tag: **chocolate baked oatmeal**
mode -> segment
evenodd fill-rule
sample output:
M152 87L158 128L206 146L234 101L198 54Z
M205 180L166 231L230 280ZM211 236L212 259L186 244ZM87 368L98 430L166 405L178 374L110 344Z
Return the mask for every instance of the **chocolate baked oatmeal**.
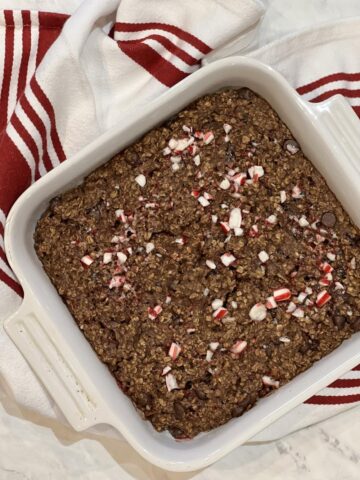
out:
M193 437L241 415L262 397L286 383L333 350L360 328L359 233L321 176L304 155L289 131L266 101L247 89L228 89L199 99L161 127L154 129L87 177L81 185L54 199L38 223L35 235L35 248L46 272L101 361L105 363L122 389L158 431L168 430L174 437Z

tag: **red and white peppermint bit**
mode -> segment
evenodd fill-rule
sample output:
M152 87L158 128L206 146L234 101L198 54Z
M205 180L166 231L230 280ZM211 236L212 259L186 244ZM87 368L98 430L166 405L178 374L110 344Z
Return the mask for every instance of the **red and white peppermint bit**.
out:
M305 292L300 292L297 298L299 304L303 303L306 298L308 294Z
M187 331L188 334L191 334L195 332L197 330L194 328L188 328Z
M132 255L133 252L132 247L128 247L127 250L130 256L131 255Z
M149 318L152 320L156 319L160 314L162 311L162 307L159 305L158 305L153 308L149 307L148 306L148 310L147 308Z
M267 309L273 309L277 307L277 304L274 297L272 296L271 296L266 299L266 303L265 305Z
M264 176L264 170L262 166L253 166L248 169L249 176L255 183L260 177Z
M142 174L138 175L135 179L136 183L142 188L145 187L146 183L146 177Z
M214 354L214 352L213 351L208 349L206 353L206 361L209 362L211 361Z
M232 126L226 123L223 126L225 133L227 134L232 130Z
M194 163L196 166L200 166L201 162L200 155L196 155L193 159Z
M224 209L228 209L229 207L227 204L223 203L222 205L221 203L221 208Z
M318 285L325 286L329 286L331 282L325 277L324 277L320 279L318 283L320 284Z
M317 233L316 233L315 237L316 239L316 243L318 244L323 242L327 239L325 237Z
M203 132L199 131L195 131L194 133L194 137L198 139L202 139L204 135Z
M203 296L207 297L209 293L210 290L207 288L205 288L203 292Z
M198 202L204 207L206 207L210 205L209 201L203 196L199 196L198 198Z
M214 299L211 304L213 310L216 310L223 306L223 301L220 299Z
M86 255L81 258L81 262L86 266L90 266L94 261L94 260L90 255Z
M219 342L210 342L209 345L210 350L214 352L215 352L218 347L219 347Z
M165 377L166 385L169 392L171 391L179 388L175 377L170 373L167 373Z
M292 196L294 199L298 199L302 197L302 192L299 186L294 186L292 190Z
M297 318L302 318L304 317L304 313L303 309L298 307L298 308L295 309L293 313L292 311L292 316L296 317Z
M182 127L183 131L187 132L185 133L189 133L191 132L191 128L184 124Z
M159 205L155 202L149 202L145 204L145 208L147 209L151 208L155 208Z
M125 277L119 276L114 276L110 281L109 285L109 289L118 288L124 284L125 282Z
M356 269L356 259L357 258L353 257L350 262L350 268L354 270Z
M170 372L171 371L171 367L169 366L165 366L162 371L162 376L163 376Z
M179 355L182 349L181 348L177 343L173 342L172 343L169 349L168 356L172 358L172 360L176 360L176 359Z
M335 291L340 290L345 290L345 289L344 285L340 282L336 281L338 282L335 282Z
M241 227L242 217L240 208L234 208L230 211L229 224L230 229L240 228Z
M181 156L172 156L171 155L170 160L173 164L177 164L181 162L182 158Z
M147 244L146 242L145 249L147 254L151 253L155 248L155 247L154 243L150 242L148 242Z
M213 215L211 216L212 222L212 223L216 224L218 220L218 216L217 215Z
M281 204L285 203L287 198L286 192L287 191L284 190L280 191L280 202Z
M310 306L310 307L314 305L314 302L312 300L308 299L305 300L305 304L306 306Z
M265 251L260 251L258 255L259 260L263 263L266 263L269 259L270 258L267 252Z
M274 291L273 294L274 297L277 302L280 301L285 301L291 298L291 291L287 288L281 288Z
M110 263L112 260L112 253L110 252L105 252L103 256L103 263L106 264Z
M174 172L179 170L180 169L180 165L177 163L173 163L171 166L171 168Z
M311 295L313 293L313 289L312 288L307 286L305 289L305 293L308 295Z
M211 143L214 139L215 138L213 132L211 131L204 133L203 140L204 144L207 145Z
M290 302L288 305L286 312L289 313L291 313L295 311L297 307L295 303L294 302Z
M118 261L119 259L120 264L125 264L127 260L127 255L122 252L118 252L117 255Z
M193 144L194 145L189 145L187 149L189 153L191 156L195 156L199 151L199 150L198 146Z
M316 304L318 307L322 307L324 305L331 299L331 295L325 290L323 290L317 295Z
M127 291L131 290L131 285L129 283L125 282L123 286L123 288L126 292Z
M184 138L177 140L177 144L175 150L176 152L180 152L184 151L187 147L193 143L194 139L190 138L191 139Z
M331 273L334 269L329 263L325 262L324 262L320 264L320 270L321 270L326 273Z
M274 380L272 377L268 376L263 376L262 379L263 384L267 386L270 386L275 388L279 388L280 384L279 381Z
M219 185L222 190L226 190L230 188L230 181L226 178L224 179L223 179Z
M283 343L290 343L291 341L288 337L284 336L283 336L279 338L279 341Z
M298 222L300 226L304 228L310 225L309 224L309 223L304 215L300 217L299 222Z
M216 265L215 262L214 262L211 260L206 260L206 262L205 262L208 268L213 270L216 269Z
M247 342L245 341L237 340L234 345L230 348L230 352L237 355L244 351L247 346Z
M249 236L253 238L258 236L259 234L259 230L257 225L255 224L253 225L252 225L249 231Z
M329 261L335 261L336 259L336 255L334 253L328 252L327 255L326 255Z
M270 216L266 218L265 222L268 224L272 225L276 224L277 220L277 216L274 214L270 215Z
M207 192L206 193L205 191L203 195L206 200L212 200L213 198L213 196Z
M175 243L182 245L186 244L185 243L185 241L184 237L180 237L180 238L175 239Z
M220 222L220 225L222 229L224 232L225 233L231 232L230 231L230 227L228 223L226 222Z
M172 299L171 296L167 296L165 300L166 305L167 304L170 304Z
M251 320L257 321L261 321L265 319L267 315L267 310L266 306L260 303L256 303L250 310L249 315Z
M231 301L231 306L233 309L237 309L238 307L238 305L236 301Z
M226 143L230 142L230 139L229 135L225 135L224 140Z
M175 150L177 148L178 142L176 139L173 138L172 137L168 143L168 145L171 150Z
M127 222L127 218L125 214L124 215L124 210L121 209L117 209L115 212L116 218L122 222L122 223L126 223Z
M221 256L220 258L222 263L227 267L231 265L231 264L235 262L236 258L230 253L226 253L222 255Z
M168 146L164 148L163 151L163 155L166 156L170 155L171 154L171 150Z
M318 226L317 228L317 222L318 224L319 220L314 221L311 225L311 228L315 230L317 230Z
M226 308L222 307L220 307L213 313L213 317L218 320L223 318L227 315L228 311Z
M195 198L197 199L200 195L200 192L197 190L192 190L191 195Z
M243 173L238 173L231 177L231 179L235 184L240 185L240 186L245 184L246 182L247 177L246 173L242 172Z
M234 228L234 235L238 237L239 237L243 236L244 232L243 228L237 227L239 228Z

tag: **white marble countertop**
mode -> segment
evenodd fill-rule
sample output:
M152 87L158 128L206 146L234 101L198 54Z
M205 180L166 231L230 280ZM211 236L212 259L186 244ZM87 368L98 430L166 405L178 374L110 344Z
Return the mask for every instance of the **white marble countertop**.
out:
M360 407L303 430L277 441L259 445L248 445L240 447L210 468L200 472L184 474L170 474L150 465L139 457L125 442L76 433L69 428L22 413L2 392L0 387L0 480L154 480L230 480L284 478L288 480L358 480L360 476ZM314 24L345 17L360 16L360 0L283 0L262 0L269 7L259 32L259 47L280 36Z

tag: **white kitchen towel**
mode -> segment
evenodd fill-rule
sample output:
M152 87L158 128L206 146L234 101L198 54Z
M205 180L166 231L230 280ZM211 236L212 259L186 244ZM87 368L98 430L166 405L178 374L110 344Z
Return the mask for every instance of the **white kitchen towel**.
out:
M150 101L199 67L202 59L218 49L233 44L236 37L243 39L247 33L252 32L262 12L260 3L250 0L212 0L185 1L153 0L142 1L120 0L87 0L73 13L80 1L54 2L22 0L18 11L5 10L0 13L0 76L3 80L0 98L1 161L0 166L0 241L1 243L5 217L15 199L30 183L67 158L117 122L125 121L128 112ZM360 44L359 21L350 21L275 43L250 54L280 70L299 91L314 101L332 94L339 89L350 98L355 107L359 105L357 83L360 79L360 62L355 55ZM264 432L255 440L265 440L277 437L332 415L360 401L360 370L354 370L315 397L299 407ZM29 368L2 330L0 336L0 380L19 404L48 416L58 416L57 410ZM20 304L21 290L8 266L0 243L0 318L4 318ZM0 8L12 8L11 2L0 1Z

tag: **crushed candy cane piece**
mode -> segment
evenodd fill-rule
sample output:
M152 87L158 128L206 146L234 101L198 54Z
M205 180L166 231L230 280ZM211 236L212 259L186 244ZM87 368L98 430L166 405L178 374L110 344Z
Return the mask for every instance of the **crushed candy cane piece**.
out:
M218 216L217 215L213 215L211 216L212 220L212 223L216 224L218 220Z
M340 290L345 290L345 289L344 285L340 282L336 281L338 282L335 282L335 291Z
M191 195L196 199L200 196L200 192L197 190L192 190Z
M86 255L81 258L81 261L84 265L89 266L94 262L94 260L90 255Z
M255 237L259 235L259 230L257 225L255 224L253 225L252 225L249 231L249 236L251 237Z
M186 244L185 243L185 241L184 237L180 237L180 238L175 239L175 243L182 245Z
M103 263L106 264L110 263L112 260L112 253L110 252L105 252L103 256Z
M210 362L214 354L214 352L213 351L208 349L206 353L206 361L209 362Z
M179 170L180 169L180 165L177 163L173 163L171 166L171 167L174 172Z
M256 165L258 166L253 166L248 169L248 172L251 179L255 182L261 177L264 176L264 170L262 166Z
M295 311L296 309L297 308L295 303L294 302L290 302L288 305L286 312L289 313L291 313Z
M234 345L230 348L230 352L237 355L244 351L247 346L247 342L245 341L237 340Z
M234 183L240 186L245 184L246 182L247 177L246 173L241 172L243 173L238 173L234 175L230 178Z
M109 285L109 289L118 288L123 285L124 285L125 281L125 277L119 276L114 276L110 281Z
M306 294L311 295L313 293L313 289L312 288L307 286L305 289L305 293L308 293Z
M219 185L222 190L226 190L230 188L230 181L226 178L221 181L220 185Z
M176 139L173 138L172 137L168 143L168 145L171 150L175 150L177 148L178 142Z
M203 296L206 296L204 297L208 296L209 292L209 289L207 288L205 288L203 292Z
M297 318L302 318L304 317L304 313L303 309L298 307L298 308L295 309L293 313L292 311L292 316L296 317Z
M182 349L181 349L180 345L174 342L172 342L170 347L169 349L168 356L172 358L172 360L176 360L176 359L179 355Z
M171 367L169 366L165 366L162 371L162 376L163 376L170 372L171 371Z
M141 188L145 187L146 183L146 177L142 174L138 175L135 179L136 183L138 183L138 184Z
M213 310L216 310L223 306L223 301L220 299L214 299L211 304Z
M229 135L225 135L224 140L226 143L230 142L230 139Z
M237 309L238 307L238 305L236 301L231 301L231 306L233 309Z
M257 321L261 321L265 319L267 315L267 311L266 306L260 303L256 303L250 310L249 315L251 320Z
M220 307L213 313L213 317L216 319L221 319L225 317L227 315L228 311L226 308L222 307Z
M328 252L327 255L328 260L331 261L335 261L336 259L336 255L334 253Z
M270 216L266 218L265 222L268 224L272 225L276 224L277 220L277 216L273 214L271 215Z
M171 154L171 150L168 146L164 148L163 151L163 155L166 156Z
M210 205L209 201L203 196L199 196L198 198L198 202L204 207L206 207Z
M234 208L230 211L229 224L230 229L240 228L241 227L242 217L240 208Z
M187 132L188 133L189 133L191 132L191 128L186 125L183 125L182 127L183 131Z
M211 143L214 139L215 138L213 132L211 131L204 133L203 140L204 144L207 145Z
M324 262L320 264L320 270L321 270L326 273L331 273L334 269L329 263L325 262Z
M175 377L170 373L169 373L165 375L166 385L169 392L171 391L179 388Z
M119 259L120 264L125 264L127 260L127 255L122 252L118 252L117 255L118 261Z
M220 225L222 229L224 232L225 233L231 232L230 231L230 227L228 223L226 222L220 222Z
M200 156L201 155L196 155L193 159L194 163L196 166L200 166L201 161Z
M222 255L221 255L220 259L224 266L225 265L227 267L229 266L236 261L236 258L230 253L226 253Z
M191 334L195 332L197 330L194 328L188 328L187 331L188 334Z
M274 297L272 296L271 296L266 299L266 303L265 305L267 309L273 309L277 307L277 304Z
M208 268L213 270L216 269L216 265L215 262L214 262L211 260L206 260L206 262L205 262Z
M287 191L284 190L280 191L280 202L281 204L285 203L287 198L286 192Z
M291 291L287 288L282 288L275 290L273 293L273 295L276 301L285 301L291 298Z
M283 343L290 343L291 341L288 337L284 336L283 336L279 338L279 341Z
M269 386L276 388L279 388L280 384L279 381L274 380L272 377L266 375L262 377L262 381L264 385Z
M122 223L126 223L127 222L127 218L125 214L124 215L124 210L120 209L117 209L115 212L116 218L120 220Z
M267 252L263 250L264 251L259 252L258 256L259 260L263 263L266 263L269 259L270 258Z
M355 270L356 268L356 259L357 258L353 257L350 262L350 265L351 269Z
M213 196L207 192L206 193L205 191L203 195L206 200L212 200L213 198Z
M300 292L297 298L297 299L299 303L303 303L305 300L308 294L305 292Z
M232 126L226 123L223 126L225 133L227 134L232 130Z
M182 158L181 156L171 156L170 159L171 162L175 164L177 164L181 162Z
M309 226L309 223L304 215L301 217L300 217L299 221L299 225L304 228L305 227Z
M155 248L155 247L154 243L150 242L148 242L147 244L146 242L145 249L147 254L151 253Z
M219 347L219 342L210 342L209 345L210 350L214 352L215 352L218 347Z
M242 236L243 236L244 232L243 228L237 227L239 228L234 228L234 232L235 236L239 237Z
M324 305L331 299L331 295L325 290L323 290L317 295L316 304L318 307L322 307Z
M148 306L147 312L148 310L148 315L151 320L153 320L157 318L159 316L163 309L162 308L160 305L158 305L153 308L149 307Z
M297 185L293 187L292 192L292 197L295 199L300 199L302 196L302 192L300 188L300 187L297 186Z

